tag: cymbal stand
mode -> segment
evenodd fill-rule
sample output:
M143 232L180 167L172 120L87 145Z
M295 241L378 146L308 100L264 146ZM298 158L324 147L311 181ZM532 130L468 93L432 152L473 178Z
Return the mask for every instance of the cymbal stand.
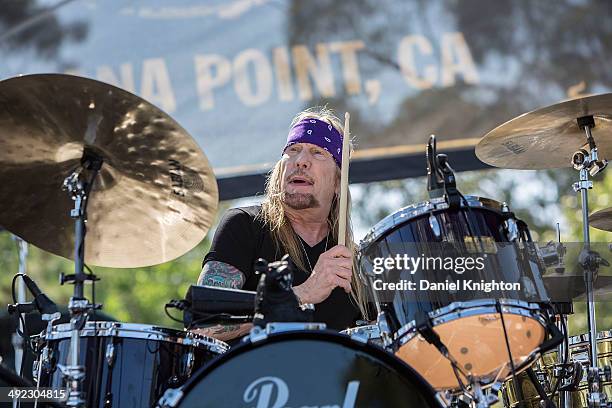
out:
M600 259L599 255L590 249L588 197L588 190L593 187L593 183L589 179L589 175L594 176L606 167L607 161L598 159L598 150L590 129L596 126L592 115L577 118L577 125L585 131L590 152L582 149L573 154L572 162L575 169L579 171L579 181L573 184L574 192L581 192L581 201L583 224L584 247L579 258L579 262L583 270L586 287L587 298L590 353L590 365L588 373L589 383L589 392L588 401L589 407L607 407L605 395L601 390L601 377L603 373L598 367L597 354L597 334L595 314L595 306L593 285L596 278Z
M79 332L86 322L88 313L97 307L84 298L84 283L88 280L94 280L96 276L88 276L83 272L84 264L86 225L87 217L86 211L88 199L96 177L102 165L103 161L101 157L86 149L81 160L81 166L76 169L64 180L63 189L67 191L74 202L74 206L69 215L75 220L75 275L61 276L61 283L74 282L74 291L69 303L71 335L69 361L68 365L58 365L69 385L67 405L77 407L86 405L85 395L81 388L81 383L85 375L85 366L79 365L80 343ZM89 178L84 182L82 174L84 170L89 170Z

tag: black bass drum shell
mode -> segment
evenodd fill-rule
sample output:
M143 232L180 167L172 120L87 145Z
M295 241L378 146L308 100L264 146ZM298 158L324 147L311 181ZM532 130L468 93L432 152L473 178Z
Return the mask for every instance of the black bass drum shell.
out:
M280 332L269 335L267 339L253 343L245 342L201 368L190 380L181 387L183 394L176 407L185 408L223 407L242 408L326 407L335 406L343 408L362 407L372 408L383 407L441 407L433 388L415 371L400 360L376 346L360 343L345 335L329 331L309 331Z

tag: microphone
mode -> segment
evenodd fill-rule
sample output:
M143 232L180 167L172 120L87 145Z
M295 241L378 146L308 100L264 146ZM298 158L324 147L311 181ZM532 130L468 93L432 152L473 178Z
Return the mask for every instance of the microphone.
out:
M427 164L427 171L428 191L430 199L439 198L444 198L452 208L458 207L460 203L460 194L456 187L456 180L454 175L454 171L450 165L446 154L437 154L435 135L431 135L429 139L426 152Z
M443 184L438 176L439 174L439 170L437 164L436 144L435 135L431 135L428 142L426 151L427 169L427 188L430 198L438 198L444 196Z
M38 311L42 314L52 314L58 312L56 304L46 295L41 291L35 283L29 276L24 274L25 275L21 275L26 285L31 293L34 297L34 302Z

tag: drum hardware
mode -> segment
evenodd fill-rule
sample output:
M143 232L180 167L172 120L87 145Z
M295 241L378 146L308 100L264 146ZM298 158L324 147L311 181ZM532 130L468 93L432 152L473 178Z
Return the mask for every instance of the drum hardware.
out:
M81 390L81 382L85 375L85 366L79 365L80 343L79 332L83 327L87 319L87 314L96 307L84 298L84 283L89 280L93 280L96 276L89 276L84 273L85 240L87 216L87 203L95 181L103 163L103 158L91 151L85 149L81 161L81 165L74 170L63 182L62 189L67 191L74 204L73 208L70 212L70 217L75 220L74 267L75 273L71 276L65 276L61 277L61 283L71 282L74 284L73 295L69 302L69 309L71 313L71 328L72 332L70 347L71 352L68 364L58 364L59 368L64 375L68 383L68 394L67 405L78 407L85 404L85 394ZM90 171L89 177L84 181L80 175L85 171Z
M557 408L553 402L548 396L541 382L541 378L544 377L542 373L538 373L537 375L531 367L529 367L525 370L528 376L535 388L541 400L540 405L543 408ZM516 389L521 390L520 395L524 400L524 396L522 394L522 386L516 379L514 376L514 381L516 381L515 386Z
M599 266L607 264L596 252L590 250L588 198L588 190L593 187L593 183L589 179L589 175L594 176L605 168L607 164L606 160L598 160L598 149L592 135L591 130L595 125L593 116L584 116L576 119L579 128L584 130L590 151L580 150L574 153L572 160L573 168L579 171L579 181L573 184L574 191L581 194L584 247L579 256L579 263L583 270L586 286L588 317L588 323L590 343L590 356L591 366L588 370L589 386L590 391L589 402L590 407L606 406L605 394L601 393L600 371L598 367L597 354L597 330L595 316L594 281L597 277Z
M437 154L436 142L435 135L431 135L428 141L426 150L427 170L427 189L430 198L444 198L449 204L452 209L458 206L461 196L456 187L456 180L454 175L454 171L449 164L447 155L443 154Z
M449 361L460 388L465 394L468 390L461 379L461 374L471 384L477 386L472 391L476 400L479 400L479 385L473 379L471 373L464 372L457 360L451 355L448 349L441 340L439 335L433 330L433 326L430 317L422 311L418 311L416 316L415 323L416 330L428 343L433 345L440 353L444 357Z
M568 316L574 313L572 301L566 302L553 302L553 308L557 321L557 326L563 333L564 339L558 347L557 352L557 363L553 369L553 376L556 380L554 388L550 392L552 399L555 395L559 390L559 408L570 408L571 400L572 384L575 382L579 383L582 378L583 369L581 364L573 364L569 360ZM559 245L561 245L561 241L559 224L557 223ZM558 253L560 259L566 254L564 246L562 252ZM545 378L547 373L543 372ZM559 267L554 270L558 271Z
M161 399L157 403L156 407L163 408L168 408L177 407L180 401L184 394L180 388L168 388L164 393Z
M501 212L508 215L509 215L505 221L505 226L509 241L514 242L518 240L519 236L519 229L513 213L510 210L507 203L503 202Z
M499 401L498 395L503 383L496 381L484 389L478 381L475 381L470 384L470 392L454 393L447 391L445 397L446 401L450 401L448 405L452 408L487 408L493 405Z
M15 370L21 374L22 362L24 346L24 342L23 337L19 335L19 332L24 333L23 320L23 315L21 315L21 319L19 321L16 332L12 334L12 343L15 355ZM12 234L12 239L18 244L18 274L26 274L28 250L28 243L16 235ZM16 299L13 300L18 303L25 303L26 299L24 283L23 281L18 283Z
M107 364L109 368L112 368L113 364L114 364L116 355L115 350L115 346L112 342L107 345L105 353L105 357Z
M568 249L561 243L557 243L550 241L544 246L539 246L538 248L541 257L546 267L554 267L554 271L559 274L563 274L565 270L564 257Z
M577 390L580 382L582 380L584 373L582 365L576 361L564 364L556 364L553 369L553 377L559 381L558 391L572 392Z
M187 352L187 353L185 357L185 370L183 374L183 378L188 378L191 374L195 364L195 356L193 351L192 349Z
M262 328L268 323L277 322L312 322L314 313L314 305L310 304L300 304L297 297L293 291L292 285L295 266L288 255L284 255L280 261L269 263L265 260L260 258L255 263L255 273L260 275L256 293L255 306L253 324Z
M496 308L499 314L501 321L504 336L504 340L506 345L506 350L508 354L511 371L510 373L514 381L515 386L517 393L521 399L524 399L521 386L516 380L516 368L512 354L511 348L508 337L508 334L505 322L504 315L501 304L498 299L496 302Z
M348 335L351 339L361 343L366 344L370 341L370 337L361 333L357 332L355 332Z
M56 361L53 352L45 345L40 353L40 357L33 362L32 371L32 376L36 381L37 387L39 386L41 377L43 373L50 373L56 368ZM51 315L41 315L43 321L47 321L47 326L44 334L48 337L51 333L53 328L53 323L61 318L61 314L57 312Z
M434 235L438 240L441 236L441 228L439 222L438 222L436 217L432 214L429 218L429 224Z
M554 271L558 274L563 274L565 270L564 258L567 252L566 246L562 244L561 237L560 224L557 222L557 243L550 241L543 247L536 247L539 251L539 256L542 260L546 268L554 266ZM570 311L566 313L562 311L557 311L557 315L567 315L573 313L573 308L571 303L569 301ZM554 306L561 305L561 303L553 303Z
M542 386L545 391L545 392L550 393L552 388L548 377L545 372L544 372L540 370L535 371L531 366L530 369L534 371L535 376L535 380ZM533 377L530 376L530 377L531 378L533 383Z
M393 343L393 337L391 327L387 317L387 313L383 311L379 311L377 318L377 326L379 329L383 347L390 347ZM377 306L378 308L378 301Z
M366 344L374 344L384 348L385 347L382 340L380 330L378 325L374 324L368 324L364 321L362 321L364 324L351 328L343 330L340 333L348 335L352 339L359 342Z
M582 200L583 230L584 246L579 256L579 263L582 268L586 285L588 319L591 367L587 369L587 374L590 393L588 402L590 407L607 406L606 397L601 391L601 383L606 374L605 367L603 374L598 366L597 353L597 332L595 316L594 291L594 282L597 278L599 266L609 266L608 262L601 258L598 253L590 249L588 206L588 190L593 187L593 183L589 179L589 175L593 176L602 171L607 166L607 159L599 160L598 149L590 129L595 127L593 116L584 116L577 119L577 126L585 132L589 151L582 149L575 152L572 158L573 167L579 171L579 181L573 184L574 191L580 192Z
M267 323L265 327L254 325L248 336L244 337L242 341L250 341L252 344L266 339L272 334L297 331L311 331L326 330L326 323L315 323L307 322L303 323L299 322L276 322L274 323Z

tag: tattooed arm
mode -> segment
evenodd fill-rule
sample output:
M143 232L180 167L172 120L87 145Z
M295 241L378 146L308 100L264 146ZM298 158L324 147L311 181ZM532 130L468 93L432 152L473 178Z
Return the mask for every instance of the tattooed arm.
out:
M198 280L198 285L204 285L229 288L237 289L241 289L245 281L245 276L240 270L224 262L210 261L204 265ZM222 341L227 341L244 335L248 333L252 327L252 323L244 323L242 324L233 324L225 325L217 324L192 330L196 333L215 338Z
M241 289L244 284L245 279L244 275L240 270L229 264L217 261L209 261L204 266L198 280L198 285L204 285L229 288L237 289Z

